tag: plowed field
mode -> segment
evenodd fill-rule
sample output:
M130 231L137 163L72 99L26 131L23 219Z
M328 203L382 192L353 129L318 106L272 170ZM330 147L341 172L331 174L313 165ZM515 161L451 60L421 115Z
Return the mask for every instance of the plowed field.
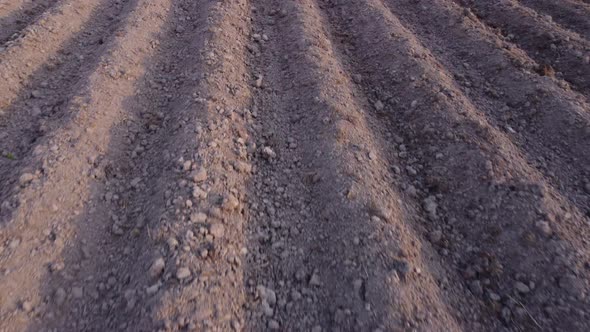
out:
M590 2L586 0L76 0L0 0L0 331L523 331L590 331Z

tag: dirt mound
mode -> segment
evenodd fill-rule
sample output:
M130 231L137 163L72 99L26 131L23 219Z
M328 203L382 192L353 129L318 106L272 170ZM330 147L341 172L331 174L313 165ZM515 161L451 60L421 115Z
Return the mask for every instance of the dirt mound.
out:
M587 331L590 327L590 233L590 5L584 1L514 0L492 1L448 0L238 0L228 1L150 0L20 1L0 3L0 325L4 331L317 331Z

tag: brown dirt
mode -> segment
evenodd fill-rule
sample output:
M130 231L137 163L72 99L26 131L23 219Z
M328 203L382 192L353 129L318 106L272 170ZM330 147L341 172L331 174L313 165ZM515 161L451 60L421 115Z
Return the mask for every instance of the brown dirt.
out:
M87 0L24 1L0 1L0 331L588 331L590 327L590 29L588 1L511 0L485 1L455 0L231 0Z

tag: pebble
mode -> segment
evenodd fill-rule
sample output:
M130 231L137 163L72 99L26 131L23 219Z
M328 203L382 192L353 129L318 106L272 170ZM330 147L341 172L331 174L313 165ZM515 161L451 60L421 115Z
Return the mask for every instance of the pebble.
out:
M208 177L208 175L206 169L202 168L199 169L192 173L192 180L197 183L205 181Z
M258 295L261 299L263 302L267 302L270 306L274 306L276 304L277 300L276 294L273 290L262 285L258 285L257 288Z
M587 182L584 187L584 188L586 192L586 193L590 194L590 182Z
M75 286L76 287L72 287L72 292L71 290L72 296L76 299L81 299L83 296L83 289L84 288Z
M60 287L55 292L54 297L54 301L58 306L62 305L65 301L66 297L66 293L64 289Z
M276 157L276 153L268 146L267 146L262 149L262 154L264 158L268 160L272 159Z
M270 319L268 323L268 326L270 330L279 330L280 326L280 325L276 320Z
M183 169L184 171L188 171L190 170L192 165L192 161L188 160L183 163Z
M33 306L32 302L28 301L23 301L22 304L22 310L28 313L32 311L33 310Z
M20 176L19 180L20 184L24 186L25 185L29 183L34 179L34 175L30 173L24 173Z
M309 283L312 286L320 286L321 284L319 276L315 272L311 277Z
M230 194L228 194L224 199L221 207L225 210L228 211L232 211L238 208L239 206L239 201L234 195Z
M171 251L175 250L178 246L179 244L178 240L174 237L170 237L169 239L168 237L167 243L170 251Z
M256 80L255 83L255 87L260 88L262 87L263 83L263 78L261 74Z
M439 243L442 239L442 232L439 230L434 230L429 233L429 238L432 243L435 244Z
M381 111L384 109L384 103L379 100L377 100L374 105L376 110Z
M207 216L205 213L199 212L191 215L190 220L191 218L191 222L196 223L202 223L206 222L207 218Z
M185 267L182 267L177 270L176 275L177 279L181 280L189 278L191 275L191 273L189 269Z
M118 226L117 224L113 224L111 230L114 235L118 235L119 236L124 234L124 233L123 229Z
M65 268L65 264L62 262L57 262L50 264L49 270L53 273L58 272L64 269Z
M159 284L156 284L151 286L147 288L146 289L146 294L149 296L154 295L159 289Z
M163 273L165 266L165 262L163 258L159 256L152 264L149 270L149 273L150 277L154 278L158 277Z
M469 287L472 293L477 296L481 296L483 293L483 289L479 280L475 280L469 284Z
M431 218L431 219L435 219L437 215L437 208L438 206L435 200L435 196L429 196L424 200L423 205L424 209L426 210Z
M216 238L221 238L224 236L225 232L225 228L222 224L218 223L211 225L209 230L210 234L214 236Z
M493 301L498 302L501 300L501 297L497 294L493 292L490 291L488 294L489 298Z
M515 283L515 287L518 292L525 294L530 292L530 288L525 284L522 282L518 281Z
M537 221L535 225L540 232L544 235L548 237L552 235L552 231L550 226L548 222L546 221Z
M13 250L17 248L20 244L20 239L13 239L9 244L8 246L10 250Z

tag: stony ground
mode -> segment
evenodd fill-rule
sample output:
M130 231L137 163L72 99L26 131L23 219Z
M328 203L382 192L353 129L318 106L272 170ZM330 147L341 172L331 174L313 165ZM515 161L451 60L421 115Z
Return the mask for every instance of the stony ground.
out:
M84 0L0 0L0 331L547 331L589 331L590 325L590 4L588 0Z

